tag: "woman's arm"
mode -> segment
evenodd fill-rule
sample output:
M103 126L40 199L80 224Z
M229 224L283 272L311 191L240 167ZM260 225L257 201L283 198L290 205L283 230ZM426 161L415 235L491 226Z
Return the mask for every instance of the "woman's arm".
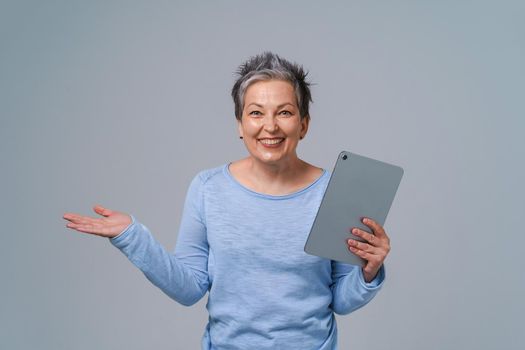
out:
M358 266L332 261L332 273L333 283L331 287L332 295L332 308L335 313L344 315L354 311L362 307L372 300L377 293L382 287L385 276L384 266L380 269L378 274L374 280L369 283L365 282L362 269Z
M390 250L390 241L382 226L377 223L373 220L365 217L362 222L371 229L373 234L367 232L356 228L351 229L353 234L363 239L363 242L351 239L348 240L348 249L354 253L367 261L363 268L337 262L332 262L332 277L334 282L331 287L333 298L332 307L335 312L341 314L347 314L365 305L372 299L381 287L385 278L384 261Z
M122 219L120 233L115 229L109 229L108 221L117 213L121 218L127 215L106 209L113 214L101 219L86 218L75 214L65 214L64 218L70 221L68 227L84 232L110 238L111 243L125 254L131 262L141 270L151 282L176 301L187 306L194 304L203 297L208 288L207 260L208 256L208 245L206 235L206 228L202 213L202 191L200 178L196 177L191 184L186 199L177 244L176 253L170 253L155 239L147 228L130 216L126 226Z

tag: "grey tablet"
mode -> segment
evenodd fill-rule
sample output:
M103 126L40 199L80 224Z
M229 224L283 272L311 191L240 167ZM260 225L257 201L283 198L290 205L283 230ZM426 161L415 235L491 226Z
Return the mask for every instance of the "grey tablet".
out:
M305 252L314 255L364 267L365 261L348 250L347 238L361 239L351 234L349 229L356 227L371 233L370 229L360 221L364 217L369 217L383 226L403 174L403 169L397 166L348 152L342 151L338 158L322 201L305 246Z

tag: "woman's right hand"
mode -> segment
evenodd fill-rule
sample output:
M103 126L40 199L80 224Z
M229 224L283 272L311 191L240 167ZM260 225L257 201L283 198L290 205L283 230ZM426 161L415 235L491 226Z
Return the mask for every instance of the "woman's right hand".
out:
M111 238L115 237L125 230L132 222L131 216L127 214L105 208L99 205L98 205L93 208L96 213L102 216L102 218L94 218L71 213L64 213L63 218L69 221L66 226L77 231L96 235Z

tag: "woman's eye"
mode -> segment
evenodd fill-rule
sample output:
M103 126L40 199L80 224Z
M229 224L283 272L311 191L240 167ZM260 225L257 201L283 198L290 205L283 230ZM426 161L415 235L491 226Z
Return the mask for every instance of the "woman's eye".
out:
M258 111L253 111L249 113L249 115L256 116L258 116L263 115Z
M293 114L289 111L285 110L283 111L281 111L280 114L286 116L290 116Z

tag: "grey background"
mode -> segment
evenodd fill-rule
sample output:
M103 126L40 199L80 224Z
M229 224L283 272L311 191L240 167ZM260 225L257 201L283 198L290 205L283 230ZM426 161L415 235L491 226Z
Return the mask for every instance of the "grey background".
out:
M521 254L525 241L520 214L524 213L524 119L525 6L523 1L355 1L317 2L265 0L208 2L2 1L0 7L0 214L2 219L0 325L0 349L198 349L207 318L204 299L192 308L181 307L157 290L107 240L66 230L61 215L67 210L87 214L96 203L136 215L170 251L175 245L183 198L190 180L198 171L243 157L247 154L237 136L229 93L237 65L253 54L270 49L309 68L314 97L311 130L298 149L302 159L329 169L342 149L401 165L406 172L386 223L394 247L387 261L388 282L374 301L362 310L338 319L340 349L522 349L525 284Z

